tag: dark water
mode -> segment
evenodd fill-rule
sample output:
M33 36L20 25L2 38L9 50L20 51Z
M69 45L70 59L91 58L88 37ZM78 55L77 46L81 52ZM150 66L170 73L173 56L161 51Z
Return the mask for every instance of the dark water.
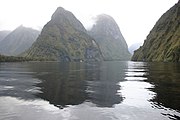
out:
M170 120L180 119L180 63L155 63L133 62L112 62L90 63L67 63L45 62L42 63L36 62L30 63L0 63L0 120Z

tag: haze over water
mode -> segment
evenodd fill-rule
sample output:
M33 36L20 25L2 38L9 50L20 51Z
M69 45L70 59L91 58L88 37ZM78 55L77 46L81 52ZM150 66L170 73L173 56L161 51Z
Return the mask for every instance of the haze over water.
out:
M0 63L0 120L25 120L23 119L30 120L34 119L43 120L99 120L168 120L170 119L175 120L180 118L180 63L157 63L135 62L118 62L114 61L112 62L82 63L41 62L15 63Z

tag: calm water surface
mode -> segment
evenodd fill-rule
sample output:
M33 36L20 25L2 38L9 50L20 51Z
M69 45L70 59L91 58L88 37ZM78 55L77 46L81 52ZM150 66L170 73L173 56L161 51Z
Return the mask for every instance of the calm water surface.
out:
M88 63L75 63L41 62L31 62L29 63L0 63L0 120L176 120L180 119L180 63L156 63L134 62L110 62Z

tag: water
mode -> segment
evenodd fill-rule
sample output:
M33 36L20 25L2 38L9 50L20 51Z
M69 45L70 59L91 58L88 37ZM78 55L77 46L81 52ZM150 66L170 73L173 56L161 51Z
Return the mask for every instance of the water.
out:
M28 63L0 63L0 120L76 120L172 120L180 119L180 63L156 63L134 62L110 62L88 63L75 63L41 62L32 62Z

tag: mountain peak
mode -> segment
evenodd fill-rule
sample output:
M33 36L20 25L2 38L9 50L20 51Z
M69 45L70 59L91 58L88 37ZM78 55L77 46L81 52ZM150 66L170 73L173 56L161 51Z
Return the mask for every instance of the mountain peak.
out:
M101 14L97 16L97 19L100 20L115 20L109 15L105 14Z
M62 15L66 12L68 11L66 10L62 7L58 7L52 16L52 19L54 19L58 16Z
M24 29L25 28L22 24L20 25L15 29Z
M109 15L105 14L101 14L97 16L96 19L96 23L100 22L102 24L103 23L105 22L108 23L106 22L110 23L110 21L112 25L112 23L117 25L115 20L114 19L114 18ZM103 21L104 21L104 22L103 22Z
M86 30L80 21L69 11L68 11L61 7L58 7L54 13L51 18L51 23L55 24L58 25L56 24L66 25L66 26L70 24L71 25L76 29L80 31L86 32Z
M26 27L22 25L18 26L14 31L19 32L17 31L22 31L22 32L26 31L33 30L32 28Z
M97 45L92 38L88 35L86 30L80 21L69 11L68 11L61 7L58 7L52 16L51 20L44 26L40 35L37 39L36 41L31 47L24 55L25 57L39 58L39 57L46 60L69 61L94 60L101 60L101 54L99 49Z
M62 7L58 7L56 11L59 10L57 11L66 10Z
M115 20L110 15L104 14L100 14L102 15L98 15L96 18L96 22L92 28L92 29L96 30L94 29L101 29L101 31L104 31L104 34L113 36L117 38L117 37L121 39L125 39L120 37L122 37L119 27Z

